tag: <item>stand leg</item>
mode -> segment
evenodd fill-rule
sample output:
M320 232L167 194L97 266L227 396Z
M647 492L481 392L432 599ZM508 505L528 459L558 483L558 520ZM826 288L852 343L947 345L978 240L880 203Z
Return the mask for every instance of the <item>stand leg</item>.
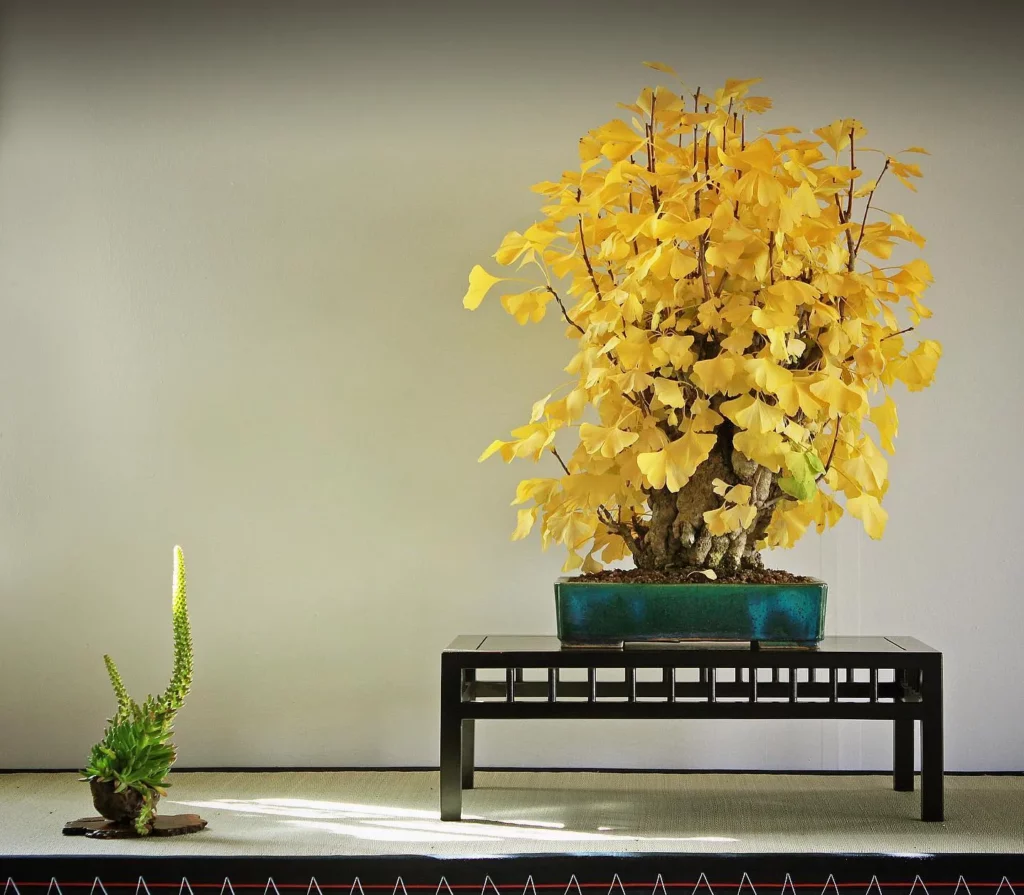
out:
M894 721L893 780L893 788L897 791L914 791L914 753L915 739L914 720L901 718Z
M440 816L442 821L461 819L462 805L463 758L463 721L461 717L462 687L462 669L442 653L441 688L440 752Z
M474 789L475 755L475 719L469 719L462 722L461 749L461 785L463 789Z
M922 764L921 817L923 821L938 822L944 820L944 801L943 710L942 673L941 654L923 670L922 695L924 712L921 725L922 741Z

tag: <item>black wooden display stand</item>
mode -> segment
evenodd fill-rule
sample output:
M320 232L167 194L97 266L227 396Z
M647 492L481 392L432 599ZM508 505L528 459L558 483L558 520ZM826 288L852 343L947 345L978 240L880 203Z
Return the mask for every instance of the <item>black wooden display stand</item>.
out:
M459 636L441 654L440 810L442 820L461 820L463 790L474 787L474 722L485 719L575 719L734 718L877 719L894 721L894 790L914 790L914 720L921 722L921 816L924 821L943 821L943 739L942 654L912 637L827 637L815 648L681 644L627 644L624 649L601 647L563 648L558 638L542 636Z

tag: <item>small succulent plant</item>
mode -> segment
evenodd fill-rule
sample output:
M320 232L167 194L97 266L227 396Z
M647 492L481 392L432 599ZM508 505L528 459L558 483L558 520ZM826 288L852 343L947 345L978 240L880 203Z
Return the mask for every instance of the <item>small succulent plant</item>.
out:
M140 705L130 696L112 659L106 654L104 660L117 701L117 712L109 721L102 740L93 746L82 779L94 783L113 784L113 793L128 795L132 789L137 795L138 810L132 821L139 836L147 835L151 830L157 799L166 793L168 774L177 754L170 740L176 713L181 709L192 682L193 660L191 634L186 601L186 574L182 549L176 546L174 552L173 595L172 600L174 665L171 679L165 691L159 696L148 696Z

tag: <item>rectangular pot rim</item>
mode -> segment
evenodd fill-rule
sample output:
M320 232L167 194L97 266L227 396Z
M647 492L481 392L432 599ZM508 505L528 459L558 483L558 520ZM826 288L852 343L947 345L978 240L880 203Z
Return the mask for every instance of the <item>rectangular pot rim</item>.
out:
M712 588L721 587L762 590L771 589L781 589L797 587L827 586L827 582L821 579L811 577L803 581L784 583L723 582L711 580L696 580L692 582L669 582L587 581L578 576L560 576L555 581L555 585L578 587L630 587L689 588L696 586Z

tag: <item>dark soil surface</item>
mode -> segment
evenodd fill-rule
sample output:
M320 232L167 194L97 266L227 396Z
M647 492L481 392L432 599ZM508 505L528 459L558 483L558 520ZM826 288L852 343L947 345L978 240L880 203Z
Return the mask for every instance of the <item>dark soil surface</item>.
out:
M709 581L699 568L683 569L661 572L635 569L621 570L606 570L596 573L579 576L579 581L638 584L671 584L688 583L729 584L789 584L813 581L809 577L790 573L782 570L760 569L741 569L729 572L719 571L717 580Z

